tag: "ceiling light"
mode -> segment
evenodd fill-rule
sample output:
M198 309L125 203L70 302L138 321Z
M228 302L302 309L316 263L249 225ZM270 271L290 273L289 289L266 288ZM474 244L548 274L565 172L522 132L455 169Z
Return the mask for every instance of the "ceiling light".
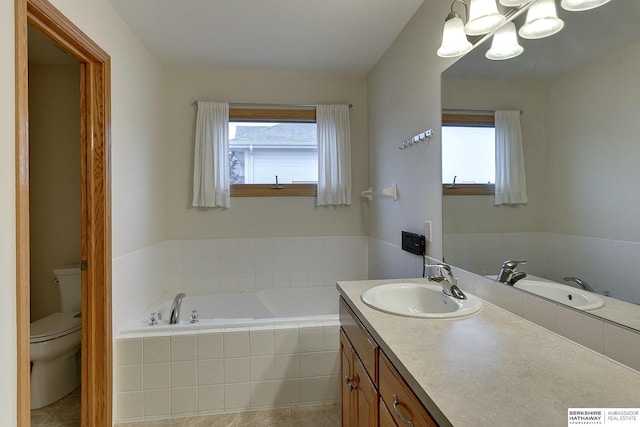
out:
M506 7L518 7L530 2L532 0L499 0L500 4Z
M561 0L561 7L566 10L571 11L583 11L592 9L598 7L607 3L612 0Z
M506 22L506 18L498 12L497 6L495 0L470 0L469 9L468 21L464 29L467 35L481 35L489 33L497 29Z
M464 23L460 15L452 10L450 14L446 18L444 27L441 47L437 51L438 56L443 57L455 57L463 55L472 49L472 44L467 39L464 30Z
M491 60L504 60L516 57L522 53L524 49L518 42L515 25L513 22L508 22L494 34L491 47L486 53L486 57Z
M520 29L518 33L521 37L528 39L537 39L550 36L560 31L564 26L564 22L558 18L554 0L538 0L531 5L527 12L526 22Z

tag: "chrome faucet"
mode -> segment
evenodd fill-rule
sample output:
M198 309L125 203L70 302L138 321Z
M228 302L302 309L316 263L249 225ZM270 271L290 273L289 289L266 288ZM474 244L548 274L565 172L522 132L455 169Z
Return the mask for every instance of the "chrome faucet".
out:
M527 261L518 261L508 260L503 263L500 271L496 279L496 281L513 286L517 281L522 279L526 277L526 273L522 272L516 272L516 267L520 264L525 264Z
M579 278L575 277L564 277L563 281L573 282L577 284L581 289L591 292L595 292L595 290L585 281Z
M440 276L428 276L428 280L437 282L441 285L443 293L448 296L452 296L454 298L463 300L467 298L465 294L456 286L457 280L453 275L450 266L446 264L437 264L435 265L426 265L426 267L435 267L439 269Z
M179 323L180 319L180 315L181 305L183 299L186 295L183 293L178 293L175 297L172 303L170 311L169 324L175 324Z

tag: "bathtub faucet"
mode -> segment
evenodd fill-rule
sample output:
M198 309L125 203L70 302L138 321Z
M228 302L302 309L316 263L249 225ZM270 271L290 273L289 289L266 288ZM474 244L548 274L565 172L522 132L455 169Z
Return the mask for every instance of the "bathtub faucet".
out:
M186 295L184 293L180 293L175 296L171 306L170 313L169 324L178 324L180 319L180 314L181 304L183 299Z

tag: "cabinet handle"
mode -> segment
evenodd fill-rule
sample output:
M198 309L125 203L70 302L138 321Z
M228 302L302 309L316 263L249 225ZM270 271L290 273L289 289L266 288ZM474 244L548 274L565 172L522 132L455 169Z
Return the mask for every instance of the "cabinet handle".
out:
M348 387L350 392L351 392L356 389L357 389L357 386L353 384L349 383Z
M353 377L347 376L345 376L345 383L348 384L352 381L353 381Z
M411 419L406 418L401 415L398 409L399 401L396 394L393 394L393 408L395 413L401 421L405 424L413 427L414 425Z

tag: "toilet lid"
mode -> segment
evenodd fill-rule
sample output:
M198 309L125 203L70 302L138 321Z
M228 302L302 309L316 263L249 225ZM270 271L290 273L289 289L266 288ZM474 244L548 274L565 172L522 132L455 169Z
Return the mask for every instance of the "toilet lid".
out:
M66 312L64 313L54 313L44 318L31 323L30 343L34 343L41 342L50 340L64 336L81 329L81 320L78 312Z

